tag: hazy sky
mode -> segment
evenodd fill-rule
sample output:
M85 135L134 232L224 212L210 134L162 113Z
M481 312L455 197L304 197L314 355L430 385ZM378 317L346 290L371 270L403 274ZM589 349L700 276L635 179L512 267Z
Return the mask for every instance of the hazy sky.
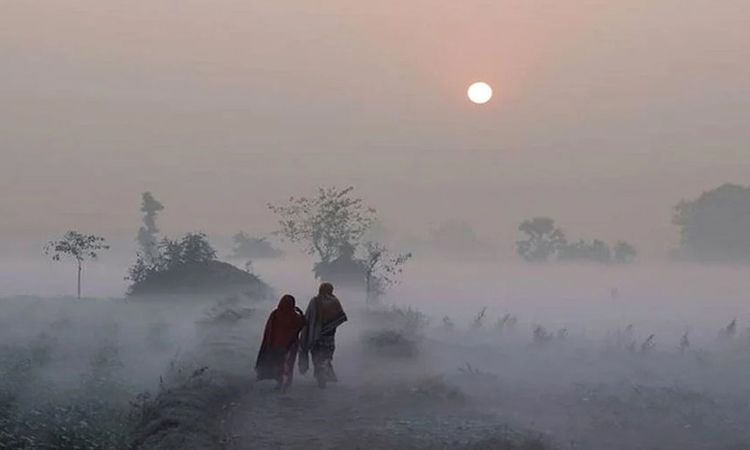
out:
M483 235L512 245L518 221L533 215L553 215L573 237L632 240L647 255L659 255L678 238L670 222L671 205L724 182L750 183L750 18L745 0L512 0L381 0L373 3L336 0L270 2L257 0L0 0L0 235L39 238L71 227L112 236L133 236L139 222L139 193L150 189L166 206L161 227L169 233L200 229L211 232L270 231L275 223L265 203L309 192L317 186L353 184L389 225L417 233L447 218L465 218ZM480 107L466 101L465 88L478 78L492 83L496 97Z

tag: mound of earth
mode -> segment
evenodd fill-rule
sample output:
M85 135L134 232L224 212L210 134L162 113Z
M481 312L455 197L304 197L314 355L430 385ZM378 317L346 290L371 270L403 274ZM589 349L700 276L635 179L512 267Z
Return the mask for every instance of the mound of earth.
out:
M242 270L228 263L217 261L185 264L151 274L143 280L133 284L129 289L129 296L134 297L166 294L171 295L178 294L182 295L201 294L244 295L254 299L266 299L272 296L272 289L256 275Z

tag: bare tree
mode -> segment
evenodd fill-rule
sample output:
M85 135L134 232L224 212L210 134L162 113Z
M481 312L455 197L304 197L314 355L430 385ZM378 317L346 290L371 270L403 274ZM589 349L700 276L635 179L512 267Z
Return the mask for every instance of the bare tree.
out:
M375 242L370 241L365 243L366 255L364 260L365 270L365 285L368 304L376 303L388 288L398 283L397 277L402 272L404 264L412 257L412 253L400 254L392 257L385 246Z
M99 253L110 248L105 242L105 238L94 235L85 235L77 231L67 231L61 240L49 242L45 247L45 254L52 255L53 261L59 261L64 258L69 258L74 259L77 263L77 297L81 299L81 281L83 261L87 259L97 260Z
M348 187L344 189L332 188L324 189L320 187L317 197L290 198L288 204L284 206L268 205L269 209L280 217L281 230L277 232L292 242L304 244L307 252L312 255L317 254L323 264L328 264L339 256L340 251L348 244L357 247L360 241L375 219L375 210L365 206L362 199L349 197L354 187Z

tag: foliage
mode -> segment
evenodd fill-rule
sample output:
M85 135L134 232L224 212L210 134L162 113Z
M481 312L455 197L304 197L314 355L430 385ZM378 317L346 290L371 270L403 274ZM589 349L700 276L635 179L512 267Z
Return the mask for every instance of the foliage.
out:
M537 217L530 220L526 220L519 226L519 230L527 236L526 240L517 241L517 254L527 261L535 263L545 262L558 253L561 247L568 243L562 230L556 227L553 219L544 217Z
M379 356L415 358L419 353L418 342L428 324L428 319L422 312L411 308L402 308L394 306L389 309L380 308L367 311L366 320L372 329L364 334L363 338L366 350L370 353Z
M635 247L629 243L625 241L619 241L616 245L614 249L614 262L621 264L628 263L632 262L637 255L637 251Z
M339 255L333 260L329 262L321 261L314 264L313 271L317 280L326 280L337 285L353 287L361 289L365 288L366 284L366 266L365 262L355 257L355 247L348 243L344 243L339 251Z
M589 244L582 240L572 243L566 244L560 247L559 256L559 260L564 261L578 262L587 261L606 264L611 262L612 258L612 254L608 245L600 240L596 239Z
M0 348L0 449L26 450L39 449L62 450L92 450L127 449L125 442L126 431L123 422L123 411L112 399L117 390L112 388L109 368L116 357L107 346L103 347L92 360L91 371L78 390L66 393L64 403L51 394L61 394L37 382L40 372L48 369L55 340L44 334L26 346ZM29 396L37 400L30 401Z
M81 298L81 275L83 262L87 259L96 260L101 252L110 248L105 242L105 238L94 235L87 235L72 230L65 233L62 239L49 242L45 247L45 254L50 255L51 253L53 261L59 261L64 258L70 258L76 260L78 271L78 280L77 289L78 297Z
M234 245L233 249L232 258L236 258L259 259L266 258L270 259L277 258L283 255L282 251L274 247L268 242L266 237L251 237L241 231L233 236Z
M280 217L281 230L277 232L292 242L303 244L309 254L318 256L323 263L330 263L338 256L343 246L347 244L356 247L365 233L374 221L375 210L365 206L362 199L349 197L354 187L348 187L344 189L332 188L319 188L318 196L314 198L303 197L299 198L291 197L287 205L279 206L268 204L269 209Z
M680 227L682 253L685 258L701 262L750 262L750 239L747 238L750 231L750 187L731 184L726 184L709 191L703 192L697 199L690 201L682 200L674 208L672 223Z
M224 293L242 293L254 299L264 299L272 294L270 287L253 274L217 260L217 253L203 232L188 233L179 239L163 238L159 245L157 254L152 263L148 264L142 254L138 253L136 261L129 270L126 280L131 281L127 294L131 296L155 294L173 294Z
M620 263L632 262L637 253L635 247L624 241L619 241L616 245L613 252L603 240L595 239L589 243L583 240L569 242L560 228L556 227L554 220L550 218L538 217L524 221L518 229L526 235L528 239L517 241L517 254L527 261L537 263L546 262L555 256L558 261L575 262L594 262L604 264L615 262Z
M486 307L483 307L481 311L477 314L472 322L471 327L471 329L476 330L478 330L482 329L487 309Z
M165 207L149 192L143 192L142 199L141 210L144 214L143 220L144 226L139 229L137 240L141 247L141 251L146 263L150 264L156 256L158 244L157 237L159 231L156 225L156 219L158 212L162 211Z
M158 246L157 251L150 264L144 254L138 252L135 264L129 270L127 280L137 283L142 282L157 273L172 270L185 265L205 263L216 260L217 253L210 243L205 233L198 232L194 233L188 233L178 240L174 240L164 237Z
M365 245L366 253L364 261L365 273L365 285L368 303L374 303L378 301L386 291L390 287L398 283L397 277L402 273L404 264L412 257L412 253L401 254L394 256L389 255L387 248L383 245L376 242L368 241Z

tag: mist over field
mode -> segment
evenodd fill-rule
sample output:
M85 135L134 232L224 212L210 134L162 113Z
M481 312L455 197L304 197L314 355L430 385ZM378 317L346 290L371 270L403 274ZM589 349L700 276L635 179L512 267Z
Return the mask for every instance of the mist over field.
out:
M746 374L750 367L750 309L746 297L750 283L743 267L649 264L620 267L581 265L530 267L526 265L433 258L408 263L399 283L383 298L384 309L366 309L362 292L337 290L351 318L338 332L336 363L340 384L320 393L310 378L298 375L293 391L280 396L263 383L252 385L253 367L266 315L276 306L274 301L250 301L222 296L185 296L179 300L123 299L123 260L103 258L86 269L86 298L60 297L75 290L70 265L52 265L38 258L4 262L0 319L6 363L11 349L45 349L49 353L29 375L18 408L38 408L48 401L79 402L99 392L88 385L96 375L109 400L123 409L141 392L159 392L166 383L192 383L188 375L204 366L217 385L238 383L230 393L210 398L229 406L219 410L203 407L214 418L223 417L212 429L229 448L303 448L312 441L325 448L352 448L364 439L375 448L499 447L512 428L519 449L548 444L557 448L630 449L640 445L690 449L738 449L747 444L750 394ZM253 270L280 293L292 293L304 305L318 287L310 271L310 258L292 255L280 259L254 262ZM369 344L375 335L394 332L402 337L380 349ZM721 339L722 332L736 318L738 331L733 339ZM149 449L149 436L126 444ZM688 331L690 347L680 350L681 337ZM183 437L191 433L189 421L181 419ZM293 432L280 423L292 419L297 427Z
M750 126L750 17L745 0L568 0L382 0L377 2L225 0L0 0L0 450L391 450L750 450ZM295 367L292 389L279 391L255 375L267 320L286 293L304 310L323 281L332 282L350 319L338 329L333 364L340 378L327 386ZM480 100L468 90L479 82L485 95Z

